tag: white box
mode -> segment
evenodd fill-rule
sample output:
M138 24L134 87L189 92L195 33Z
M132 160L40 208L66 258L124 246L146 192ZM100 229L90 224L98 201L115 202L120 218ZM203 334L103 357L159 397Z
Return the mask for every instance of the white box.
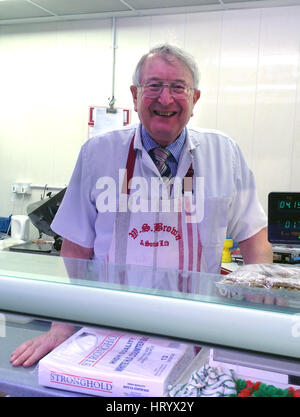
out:
M38 372L39 384L41 385L99 396L127 396L131 397L142 396L147 397L166 396L169 385L175 383L195 356L193 346L172 340L113 330L84 327L40 360Z

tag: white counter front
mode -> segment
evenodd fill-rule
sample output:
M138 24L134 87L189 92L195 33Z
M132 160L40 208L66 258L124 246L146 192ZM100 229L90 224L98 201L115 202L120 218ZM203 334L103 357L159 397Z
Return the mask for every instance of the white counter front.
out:
M2 252L0 256L0 310L8 312L25 314L52 319L69 320L73 322L111 327L168 336L198 343L206 343L289 357L300 359L300 307L295 307L256 303L242 299L225 298L218 294L216 283L223 277L219 275L186 272L169 269L154 269L131 265L115 265L72 259L18 253Z

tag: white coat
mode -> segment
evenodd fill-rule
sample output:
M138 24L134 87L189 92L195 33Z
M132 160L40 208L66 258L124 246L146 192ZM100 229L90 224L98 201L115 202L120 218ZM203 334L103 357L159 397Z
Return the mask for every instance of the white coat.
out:
M224 241L227 236L239 243L255 234L267 225L266 216L258 200L253 174L247 165L237 144L223 133L212 130L196 129L187 129L187 137L179 160L177 177L182 181L192 164L193 172L193 196L189 204L197 203L197 213L187 222L185 213L181 212L184 217L185 230L181 229L182 238L178 239L179 225L174 223L175 216L172 212L172 221L168 222L168 212L163 212L163 222L154 219L161 214L161 209L152 211L143 203L151 201L155 193L156 201L165 196L163 186L153 192L153 178L160 179L158 171L150 157L143 147L140 134L140 125L110 132L88 140L82 147L71 179L62 203L51 226L56 233L79 245L94 249L95 258L134 264L144 264L215 273L219 272ZM129 155L130 144L133 138L133 148L136 152L133 167L130 196L123 199L122 189L125 170ZM153 226L157 223L161 223L165 226L164 235L155 236ZM167 248L179 241L184 244L176 246L177 255L167 255ZM119 221L123 227L116 227ZM176 197L173 189L172 200ZM137 235L134 240L132 233ZM133 242L139 243L133 247ZM149 249L148 254L143 250ZM149 244L145 246L146 239Z

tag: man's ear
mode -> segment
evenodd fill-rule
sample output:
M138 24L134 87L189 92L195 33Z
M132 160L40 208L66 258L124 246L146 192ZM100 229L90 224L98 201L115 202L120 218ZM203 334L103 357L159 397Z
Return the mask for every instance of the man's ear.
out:
M194 94L193 101L194 105L195 105L197 101L198 101L201 95L201 94L200 90L196 90L198 89L194 90Z
M196 90L198 89L194 90L193 101L193 109L195 105L199 99L201 95L201 94L200 90ZM193 110L191 115L192 117L193 115Z
M137 87L133 85L132 86L131 84L130 89L133 99L134 106L134 110L137 111Z

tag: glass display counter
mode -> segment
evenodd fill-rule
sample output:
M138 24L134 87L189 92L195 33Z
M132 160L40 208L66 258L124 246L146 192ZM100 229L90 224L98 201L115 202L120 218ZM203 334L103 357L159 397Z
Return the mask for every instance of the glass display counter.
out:
M14 368L9 364L9 355L20 343L46 330L51 320L71 322L79 325L108 327L175 338L203 346L214 346L221 352L228 350L233 355L240 351L256 357L266 356L280 360L282 367L289 366L295 370L294 375L300 375L300 303L290 303L287 298L283 304L275 296L273 304L258 303L242 297L226 297L219 293L216 283L223 279L221 275L187 272L169 269L155 269L133 265L119 265L74 259L8 252L1 252L0 257L0 333L1 352L0 379L2 383L0 390L5 390L5 379L10 386L18 378L28 389L41 395L52 395L34 387L34 369Z

